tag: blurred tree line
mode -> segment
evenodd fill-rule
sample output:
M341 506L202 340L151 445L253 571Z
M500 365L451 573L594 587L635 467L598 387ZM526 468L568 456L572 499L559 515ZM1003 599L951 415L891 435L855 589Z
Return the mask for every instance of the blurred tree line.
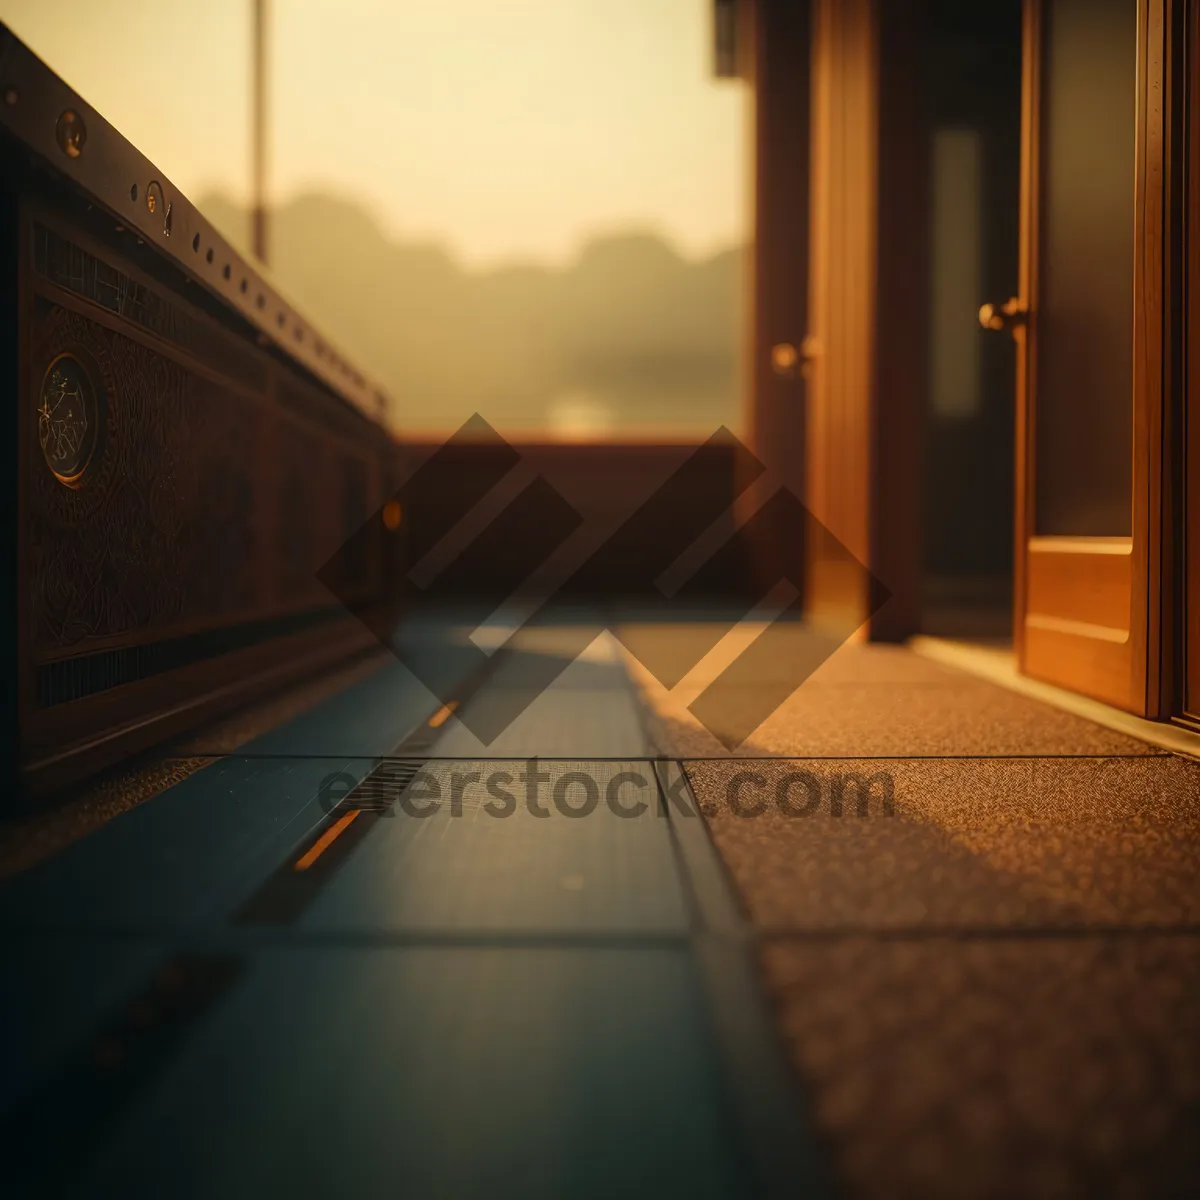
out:
M372 216L345 199L307 193L272 213L269 231L271 273L284 291L346 354L383 384L392 397L394 426L415 433L449 431L477 411L503 431L548 431L571 435L664 431L706 435L722 422L738 427L743 253L735 247L698 262L685 260L666 242L650 232L592 237L565 268L517 264L483 271L465 271L442 244L390 240ZM227 199L217 194L200 203L201 210L238 246L248 245L248 215Z

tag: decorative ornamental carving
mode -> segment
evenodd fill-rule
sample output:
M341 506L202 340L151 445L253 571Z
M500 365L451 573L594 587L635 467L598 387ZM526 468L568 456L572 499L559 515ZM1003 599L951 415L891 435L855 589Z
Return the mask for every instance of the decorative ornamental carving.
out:
M90 372L76 354L64 352L52 361L44 374L38 398L38 436L44 458L51 471L60 482L69 486L79 486L96 451L107 407L104 389L96 385Z

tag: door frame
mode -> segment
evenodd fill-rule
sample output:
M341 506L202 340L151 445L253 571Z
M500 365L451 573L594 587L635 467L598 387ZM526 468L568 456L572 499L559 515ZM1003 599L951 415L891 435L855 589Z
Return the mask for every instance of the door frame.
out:
M804 341L809 323L809 240L811 95L807 68L810 54L811 17L808 0L739 0L736 44L739 72L748 85L749 207L753 217L745 297L746 339L744 427L751 447L768 472L739 498L734 510L745 520L781 485L803 497L807 483L806 456L807 425ZM764 588L777 582L764 576Z
M1170 195L1178 201L1171 207L1176 285L1172 295L1179 310L1176 321L1179 334L1171 363L1180 399L1168 443L1176 448L1171 460L1178 483L1174 491L1176 503L1168 508L1176 523L1172 539L1179 552L1173 562L1179 583L1167 593L1175 602L1174 611L1164 612L1164 627L1172 631L1172 653L1164 658L1162 689L1164 705L1176 720L1193 728L1200 728L1200 348L1200 82L1200 0L1185 0L1178 6L1170 32L1170 67L1178 83L1170 110L1172 125L1172 162L1179 164L1171 179Z
M1130 538L1061 538L1035 535L1033 446L1038 310L1040 120L1042 0L1024 0L1020 270L1019 299L1029 318L1014 330L1017 347L1017 382L1014 643L1021 672L1148 717L1168 716L1167 697L1174 689L1173 582L1173 495L1170 448L1179 372L1171 369L1182 345L1178 305L1173 303L1178 289L1176 202L1180 187L1177 121L1170 120L1185 89L1172 53L1180 51L1180 14L1196 0L1137 0L1135 111L1133 381L1133 488Z

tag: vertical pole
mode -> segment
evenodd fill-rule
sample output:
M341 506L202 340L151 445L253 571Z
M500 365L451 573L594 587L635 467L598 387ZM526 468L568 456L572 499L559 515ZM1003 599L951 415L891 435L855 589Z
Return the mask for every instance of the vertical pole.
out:
M267 0L253 0L252 81L252 251L262 263L268 262L266 187L267 165L267 50Z

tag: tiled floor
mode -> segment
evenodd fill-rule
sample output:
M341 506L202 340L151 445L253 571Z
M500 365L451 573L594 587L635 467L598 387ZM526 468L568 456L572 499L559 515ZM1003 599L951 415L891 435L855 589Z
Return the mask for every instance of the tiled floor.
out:
M895 647L849 645L835 653L733 753L721 741L787 679L786 655L820 657L795 629L756 683L720 691L728 645L695 662L705 629L659 625L623 632L679 684L669 693L604 635L574 661L570 630L540 629L526 653L572 659L547 693L523 698L521 667L495 674L452 715L395 662L349 670L332 695L316 690L194 736L161 762L101 789L55 838L41 827L1 897L4 1145L36 1178L86 1194L609 1196L849 1195L854 1197L1187 1195L1200 1170L1200 765ZM331 803L326 781L404 768L412 745L423 746L423 796L438 795L437 812L347 815ZM487 745L471 730L471 703L515 718ZM705 729L688 704L721 693ZM310 875L304 866L318 844L334 847ZM530 791L521 775L535 755L544 760ZM289 904L261 903L278 883ZM613 812L610 788L635 816Z
M4 1195L234 1196L657 1197L671 1195L737 1200L773 1176L754 1156L755 1101L731 1080L726 1047L716 1033L691 886L664 816L634 697L617 656L601 647L574 664L481 758L468 725L441 715L435 698L393 663L240 742L148 800L140 793L109 821L11 878L0 892L0 1156ZM417 729L435 734L418 776L381 811L335 804L362 779L406 766L394 753ZM765 1067L783 1083L766 1105L794 1141L788 1077L778 1054ZM723 950L723 978L742 978L754 1003L752 959L732 944ZM507 677L497 672L489 700L504 707ZM211 731L186 748L218 750L222 740ZM803 1162L784 1186L813 1174Z

